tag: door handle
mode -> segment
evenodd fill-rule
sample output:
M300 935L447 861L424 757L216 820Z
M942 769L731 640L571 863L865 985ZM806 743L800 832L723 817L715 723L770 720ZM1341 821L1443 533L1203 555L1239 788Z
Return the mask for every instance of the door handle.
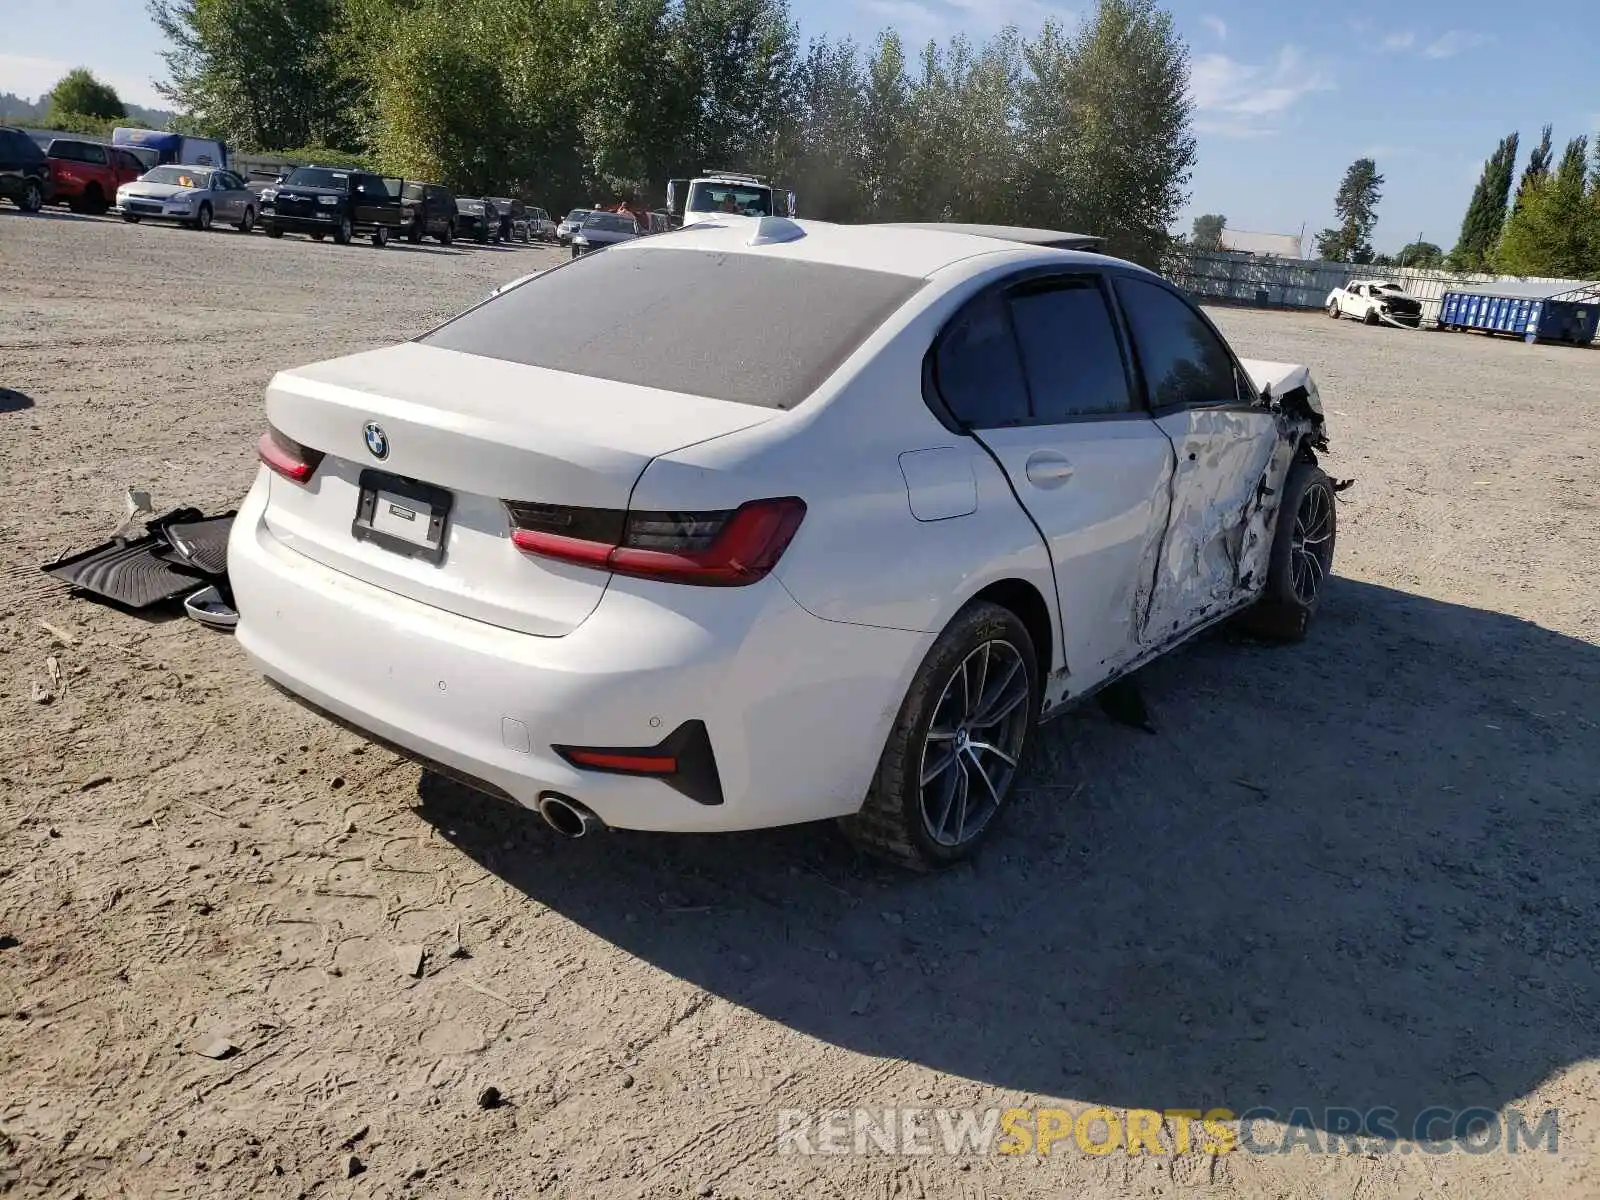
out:
M1025 474L1029 481L1040 488L1049 489L1063 485L1072 477L1075 469L1069 460L1061 454L1050 451L1037 451L1025 461Z

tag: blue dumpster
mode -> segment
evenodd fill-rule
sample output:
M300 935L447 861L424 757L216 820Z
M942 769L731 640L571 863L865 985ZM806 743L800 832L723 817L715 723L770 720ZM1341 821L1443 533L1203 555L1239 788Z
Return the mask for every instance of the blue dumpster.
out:
M1592 342L1600 325L1600 282L1574 285L1571 280L1552 283L1495 283L1475 288L1447 291L1442 298L1437 325L1444 330L1468 330L1515 335L1530 343L1545 341L1584 345Z

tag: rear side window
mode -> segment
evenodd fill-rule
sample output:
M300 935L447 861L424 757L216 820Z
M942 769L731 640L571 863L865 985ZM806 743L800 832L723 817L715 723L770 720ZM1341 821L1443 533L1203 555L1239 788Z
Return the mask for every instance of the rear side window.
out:
M663 248L625 249L588 254L509 290L424 336L421 341L441 348L569 373L768 408L790 409L805 399L922 286L923 280L896 274L752 254Z
M1239 399L1232 358L1218 336L1189 304L1163 286L1132 277L1119 277L1114 284L1126 317L1153 408L1231 403Z
M1010 301L1014 326L1032 401L1035 421L1054 424L1070 418L1129 412L1134 408L1121 350L1104 294L1093 279L1046 280L1012 291Z
M1028 396L1003 295L994 292L970 304L943 333L936 347L935 372L939 394L958 421L972 428L982 429L1024 424L1030 419Z

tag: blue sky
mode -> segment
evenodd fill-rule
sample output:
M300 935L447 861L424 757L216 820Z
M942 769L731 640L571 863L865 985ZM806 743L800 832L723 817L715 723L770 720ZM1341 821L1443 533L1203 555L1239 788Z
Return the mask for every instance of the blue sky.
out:
M1600 24L1562 5L1510 9L1488 0L1415 0L1406 6L1359 0L1312 5L1301 0L1170 0L1169 6L1193 56L1199 159L1183 227L1194 212L1222 211L1233 228L1310 234L1332 222L1332 195L1346 166L1359 155L1374 156L1387 181L1375 241L1380 249L1396 249L1419 234L1448 248L1454 242L1471 188L1497 139L1516 128L1523 134L1524 155L1544 122L1554 122L1558 147L1569 136L1600 133ZM72 65L88 65L136 103L158 103L151 80L162 76L161 42L141 0L17 0L5 17L6 45L0 52L0 90L36 96ZM1071 23L1088 3L1057 5L1048 0L790 0L805 36L851 35L864 43L891 24L913 43L963 32L978 40L1010 21L1030 33L1051 16Z

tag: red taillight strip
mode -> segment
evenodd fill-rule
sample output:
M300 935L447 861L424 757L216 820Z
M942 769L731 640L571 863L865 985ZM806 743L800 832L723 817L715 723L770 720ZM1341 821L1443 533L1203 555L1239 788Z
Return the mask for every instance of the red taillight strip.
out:
M697 551L674 552L615 545L537 530L513 528L512 541L518 550L580 565L638 577L709 586L742 586L758 582L772 570L794 537L807 511L804 502L795 496L752 501L733 512L709 546Z
M679 769L675 756L653 755L569 748L564 751L567 758L575 765L620 772L647 774L673 774Z
M258 455L262 463L286 479L298 483L304 483L309 480L324 457L323 453L303 447L274 428L270 426L258 439Z

